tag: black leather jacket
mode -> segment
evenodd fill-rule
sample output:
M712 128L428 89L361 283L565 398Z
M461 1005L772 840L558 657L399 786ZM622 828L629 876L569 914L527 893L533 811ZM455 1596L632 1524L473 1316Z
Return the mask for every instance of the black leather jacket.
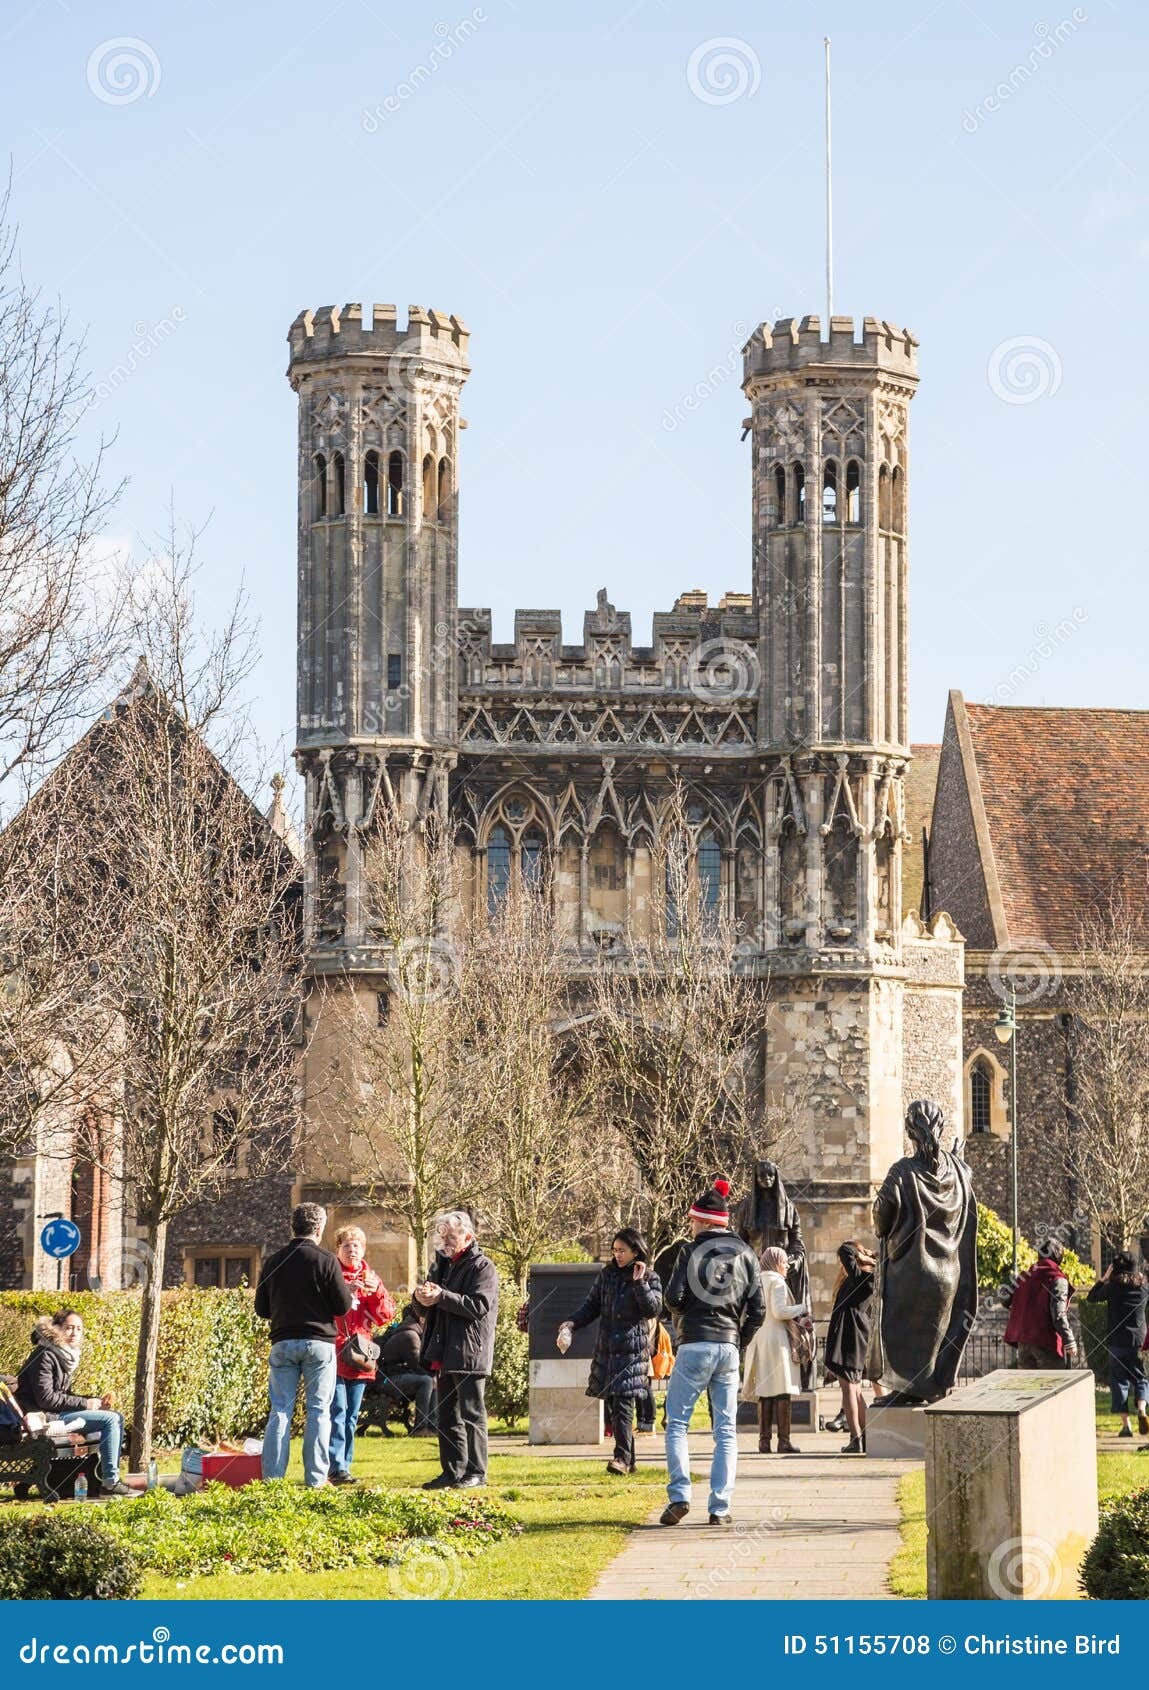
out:
M749 1246L724 1228L704 1231L682 1246L664 1294L664 1305L673 1313L680 1345L697 1342L746 1344L764 1323L766 1311L758 1260Z

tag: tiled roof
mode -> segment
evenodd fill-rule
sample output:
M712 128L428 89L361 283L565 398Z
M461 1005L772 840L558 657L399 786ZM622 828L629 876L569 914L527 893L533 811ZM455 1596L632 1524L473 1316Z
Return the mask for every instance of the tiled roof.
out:
M1083 922L1105 910L1114 894L1142 911L1149 940L1149 711L993 706L965 704L1011 948L1034 938L1064 949L1078 944Z
M902 915L920 914L924 879L923 828L928 829L932 814L941 749L940 745L914 744L910 746L912 757L905 780L905 824L909 839L902 849Z

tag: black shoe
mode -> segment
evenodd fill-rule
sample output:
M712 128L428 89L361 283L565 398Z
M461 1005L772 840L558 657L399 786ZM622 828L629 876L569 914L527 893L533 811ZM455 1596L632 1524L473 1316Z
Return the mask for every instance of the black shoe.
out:
M467 1474L453 1485L453 1489L461 1489L485 1488L489 1482L485 1476L476 1474Z
M1117 1434L1119 1438L1132 1438L1133 1436L1132 1428L1127 1426L1122 1428Z
M848 1455L861 1455L865 1453L862 1438L851 1438L850 1442L845 1446L842 1447L841 1453Z
M458 1488L461 1481L457 1481L446 1474L441 1474L424 1483L421 1488L428 1491L434 1491Z
M678 1501L669 1503L660 1517L660 1524L667 1526L678 1525L690 1511L689 1503Z
M329 1474L330 1482L334 1485L339 1486L354 1485L360 1481L348 1472L334 1472Z
M708 1522L711 1526L730 1527L733 1525L733 1518L731 1513L728 1512L724 1514L719 1514L709 1513Z

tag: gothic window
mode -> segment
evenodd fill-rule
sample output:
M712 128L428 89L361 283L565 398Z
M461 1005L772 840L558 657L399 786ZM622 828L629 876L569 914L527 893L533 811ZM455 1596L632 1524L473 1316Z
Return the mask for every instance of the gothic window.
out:
M720 909L722 858L718 840L712 832L708 830L700 836L697 849L697 870L701 910L704 919L715 919Z
M605 821L598 829L590 844L588 856L588 895L591 912L602 920L619 923L625 919L626 887L625 847L615 825Z
M988 1133L991 1129L992 1081L983 1060L977 1060L970 1072L970 1119L971 1131L975 1134Z
M402 654L390 653L387 657L387 691L392 692L399 688L402 683Z
M879 528L883 530L889 530L891 526L891 509L890 476L889 467L883 463L879 471L878 498L878 508Z
M333 509L332 514L336 516L343 516L345 512L345 464L343 454L336 451L333 458L334 483L333 490Z
M905 533L904 479L902 470L899 465L893 469L891 481L891 520L890 525L897 534Z
M825 524L837 523L838 517L838 474L836 462L831 459L826 461L823 474L822 509L822 517Z
M327 516L327 464L325 456L321 453L314 458L313 485L313 519L320 520Z
M756 838L744 836L739 839L735 859L735 913L740 926L747 932L757 931L760 915L759 879L761 855Z
M211 1125L210 1154L217 1159L221 1169L229 1173L237 1173L239 1166L239 1155L240 1135L235 1108L228 1105L214 1112Z
M846 470L846 523L856 526L861 521L860 498L860 466L856 460L850 460Z
M511 843L508 830L500 824L493 828L488 839L486 852L487 872L487 901L489 914L494 915L510 889Z
M805 930L806 896L805 841L798 831L792 817L786 817L780 841L780 897L783 934L785 941L795 944L800 942Z
M363 514L370 516L379 516L379 462L378 453L374 450L369 450L366 454L364 462L363 493Z
M440 459L438 467L438 495L437 499L438 517L439 521L446 521L450 513L451 481L449 461L445 457Z
M391 451L388 460L387 501L387 516L398 517L402 515L403 507L403 463L402 454L398 451Z
M804 469L801 463L794 465L795 503L795 521L800 524L804 523L806 510L805 497Z
M857 838L848 820L843 816L838 816L827 838L825 855L827 900L826 919L832 937L839 939L850 937L856 929L857 917Z
M424 457L422 467L423 499L423 516L426 521L435 520L436 504L435 475L435 465L433 457L429 454Z
M784 526L786 522L786 476L784 466L776 465L774 469L775 508L774 515L776 526Z
M545 843L541 835L536 830L523 835L520 848L520 866L524 883L533 888L537 888L541 883L542 878Z

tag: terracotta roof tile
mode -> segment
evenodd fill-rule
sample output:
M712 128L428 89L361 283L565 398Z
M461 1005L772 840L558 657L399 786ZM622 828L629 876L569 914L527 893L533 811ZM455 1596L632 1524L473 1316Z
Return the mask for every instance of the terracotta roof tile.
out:
M1037 938L1059 949L1077 945L1083 921L1104 910L1114 894L1144 912L1146 939L1149 929L1149 711L965 705L1001 890L1011 946Z

